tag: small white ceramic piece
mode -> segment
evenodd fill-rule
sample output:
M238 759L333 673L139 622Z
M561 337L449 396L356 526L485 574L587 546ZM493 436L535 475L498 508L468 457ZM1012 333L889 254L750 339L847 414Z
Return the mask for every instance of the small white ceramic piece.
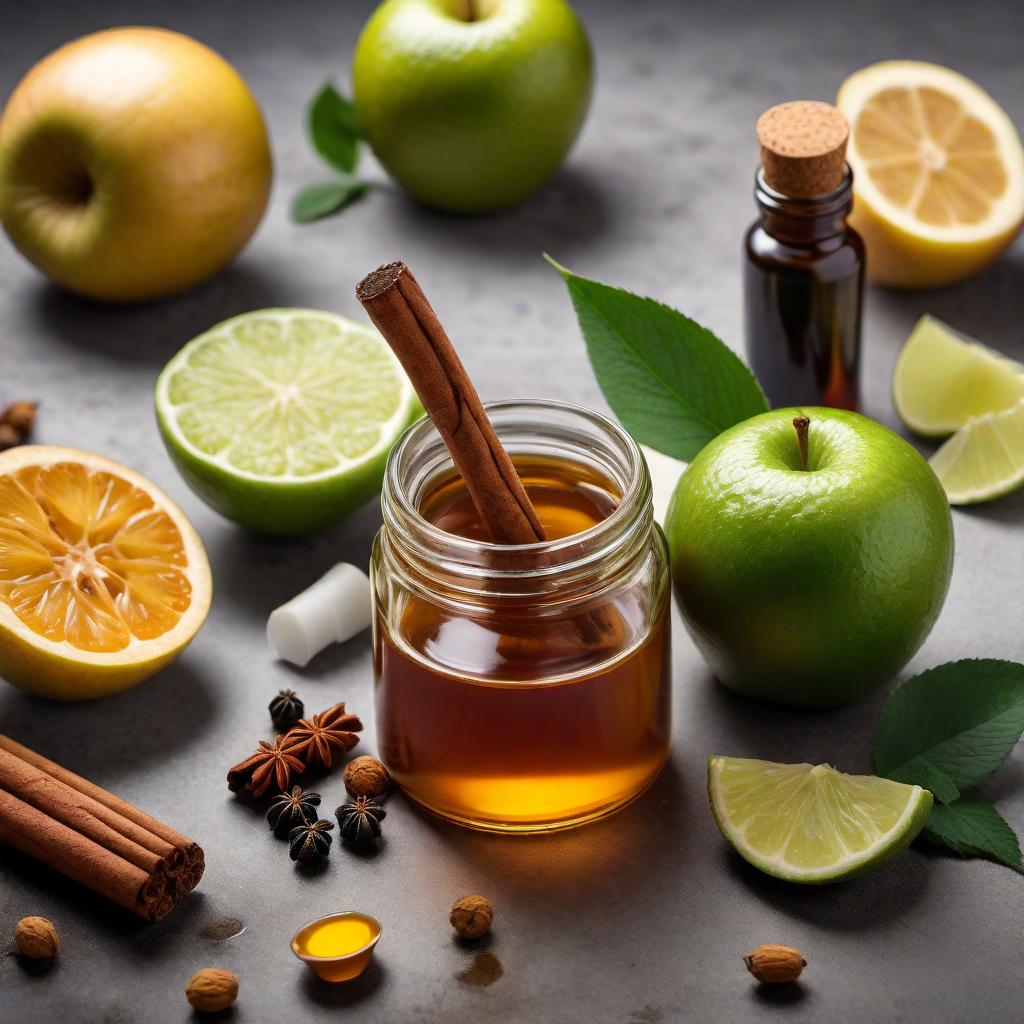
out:
M347 640L368 627L371 621L371 587L367 575L356 566L339 562L314 584L271 613L267 626L268 641L279 657L298 666L304 666L318 653L330 644Z
M679 479L688 464L643 445L640 445L647 463L652 483L654 516L657 522L663 526L669 503Z

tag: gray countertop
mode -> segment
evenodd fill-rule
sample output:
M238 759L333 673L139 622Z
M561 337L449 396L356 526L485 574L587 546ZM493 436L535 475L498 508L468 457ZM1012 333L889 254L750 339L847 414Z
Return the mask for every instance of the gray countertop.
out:
M1024 7L1003 2L927 3L688 4L653 0L579 0L597 51L598 89L586 129L567 166L541 194L514 213L460 220L425 212L391 189L377 192L339 217L299 228L286 215L293 192L324 175L304 138L302 108L325 77L347 84L349 55L371 0L277 4L232 2L7 4L0 19L0 96L46 51L86 31L124 23L163 24L189 32L221 51L249 80L268 117L278 167L272 205L256 238L233 268L174 301L129 309L98 308L56 291L0 240L0 398L40 397L39 440L101 451L149 475L179 501L206 542L217 585L212 614L191 649L158 677L121 696L83 705L48 704L0 683L0 729L184 830L206 848L208 868L200 889L163 922L146 926L8 850L0 851L0 943L24 914L49 916L64 936L59 960L47 974L28 973L13 956L0 958L0 1018L7 1024L174 1022L191 1018L183 984L196 969L212 964L238 972L242 989L232 1021L514 1021L604 1024L794 1020L848 1024L921 1021L993 1024L1019 1019L1024 999L1024 879L1007 869L915 848L876 875L835 888L800 888L765 878L728 851L706 806L704 762L709 753L832 762L849 771L868 771L870 739L883 697L830 713L791 713L733 698L712 680L676 619L674 737L670 761L655 786L629 810L594 826L545 838L512 839L469 833L429 820L395 797L380 853L363 859L335 847L325 872L299 875L260 817L228 795L223 773L267 732L266 703L281 685L297 687L312 711L343 698L369 721L360 751L375 752L369 635L324 654L302 673L272 660L263 641L267 613L340 559L365 564L380 514L372 504L339 528L296 542L259 541L215 516L188 491L161 449L150 400L156 374L182 343L221 318L262 305L307 305L359 316L352 285L366 270L399 256L416 269L485 398L535 395L603 407L563 286L539 256L545 249L571 268L671 302L739 344L739 239L752 216L753 122L769 103L800 97L829 98L849 71L877 59L904 56L947 62L982 83L1024 126ZM1021 607L1023 494L989 506L955 513L957 563L945 612L907 673L967 655L1024 659ZM888 385L895 353L918 315L928 310L1024 360L1024 246L1020 244L977 280L937 293L868 294L864 411L896 428ZM287 948L294 928L312 917L345 907L373 912L385 927L373 968L349 987L318 984ZM446 912L453 898L475 890L490 896L498 911L489 973L450 937ZM800 947L810 963L799 990L758 991L740 961L751 946L775 940ZM1020 832L1024 821L1024 753L1020 749L985 790ZM217 944L202 933L230 917L244 922L244 934ZM342 800L340 778L321 785L329 809Z

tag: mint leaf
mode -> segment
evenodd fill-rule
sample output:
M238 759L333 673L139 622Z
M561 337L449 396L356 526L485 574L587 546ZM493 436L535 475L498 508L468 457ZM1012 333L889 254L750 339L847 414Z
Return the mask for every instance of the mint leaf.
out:
M350 173L355 170L359 156L360 133L354 104L339 93L329 82L320 91L314 98L309 108L309 128L314 148L328 164L340 171Z
M988 800L979 793L971 791L949 805L934 804L922 834L930 843L948 848L961 856L987 856L1017 870L1024 870L1024 864L1018 839L1011 827Z
M1024 664L992 659L969 659L949 663L924 672L898 688L885 704L875 735L874 762L876 773L895 780L928 788L940 802L951 805L962 791L978 784L998 767L1016 744L1024 730Z
M545 256L565 280L600 388L612 409L637 440L679 460L690 461L713 438L732 425L768 410L768 403L755 378L736 355L710 331L674 309L656 301L576 275Z
M311 186L300 193L294 200L291 213L293 220L298 223L308 223L337 212L363 196L369 187L368 183L353 179L339 179L339 180Z

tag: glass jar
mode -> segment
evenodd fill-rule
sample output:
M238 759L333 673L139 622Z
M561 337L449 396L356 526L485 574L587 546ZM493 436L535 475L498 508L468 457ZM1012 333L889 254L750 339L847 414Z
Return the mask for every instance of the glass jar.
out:
M546 529L548 541L526 545L496 545L469 530L450 532L436 523L454 524L470 505L441 437L428 419L413 425L394 447L387 466L382 499L384 523L375 541L371 566L374 601L373 639L377 728L381 756L407 796L448 820L487 831L524 832L572 827L608 814L638 796L656 777L667 754L670 730L670 594L667 544L653 517L650 478L640 449L621 428L600 415L561 402L507 401L486 406L496 432L509 452Z

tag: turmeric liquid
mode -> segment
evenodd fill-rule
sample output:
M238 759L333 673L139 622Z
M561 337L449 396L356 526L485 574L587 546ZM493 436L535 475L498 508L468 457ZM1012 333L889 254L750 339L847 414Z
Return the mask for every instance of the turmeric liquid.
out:
M573 618L521 616L497 608L490 617L468 617L412 596L407 599L390 631L377 622L376 695L380 748L396 780L413 799L445 817L474 827L507 832L569 827L602 815L635 797L654 779L665 757L669 741L670 657L666 599L653 611L637 592L626 592L602 607L602 614L618 618L612 647L597 654L581 642ZM608 481L575 463L516 458L515 463L550 541L569 536L599 523L612 512L619 498ZM435 485L420 505L423 516L446 531L482 541L487 534L459 477Z
M358 917L345 917L327 921L305 936L302 945L302 951L308 955L323 958L332 958L349 954L365 948L374 937L376 933L369 923Z

